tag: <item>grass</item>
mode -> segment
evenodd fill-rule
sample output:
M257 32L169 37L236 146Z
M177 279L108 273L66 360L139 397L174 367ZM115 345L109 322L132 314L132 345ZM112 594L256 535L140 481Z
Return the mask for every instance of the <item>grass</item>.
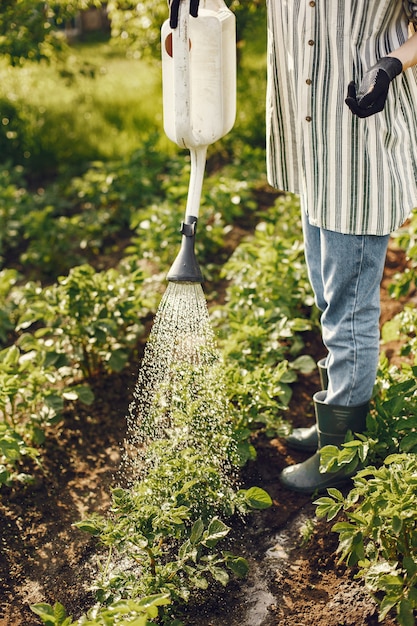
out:
M94 40L73 44L68 55L51 64L28 63L21 67L8 67L5 60L0 60L0 111L0 159L23 165L28 172L39 177L65 171L69 168L80 171L90 162L100 160L115 160L127 157L143 145L150 136L157 136L157 148L172 156L180 150L163 133L161 65L159 59L138 58L110 42ZM251 34L239 49L238 96L236 125L223 142L228 151L246 157L248 150L263 148L264 140L264 119L266 39L266 26L263 19L256 17ZM263 154L259 163L264 169ZM242 144L233 149L234 141Z
M0 62L1 83L0 88L0 103L3 115L0 130L0 145L2 154L11 156L12 160L40 173L69 166L76 167L89 161L117 159L127 156L140 147L148 137L156 132L161 136L161 149L173 151L162 131L162 105L160 71L157 63L146 60L129 59L120 52L116 53L109 43L98 43L93 45L77 45L66 60L53 65L43 64L27 64L21 68L11 68Z

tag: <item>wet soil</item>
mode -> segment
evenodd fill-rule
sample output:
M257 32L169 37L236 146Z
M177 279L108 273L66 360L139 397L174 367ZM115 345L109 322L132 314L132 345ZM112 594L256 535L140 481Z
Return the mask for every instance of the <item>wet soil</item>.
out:
M93 407L68 406L63 424L47 435L41 468L35 468L36 482L31 486L3 490L0 496L0 626L34 626L41 623L28 607L35 602L62 603L75 618L94 603L89 586L95 574L93 540L71 525L93 511L105 512L109 505L110 488L114 483L125 433L125 418L137 376L137 363L118 375L103 376L95 381L96 402ZM316 521L310 497L290 493L281 487L277 477L282 468L305 458L303 454L291 452L280 438L272 440L260 436L254 441L258 457L244 469L242 479L245 486L257 485L267 490L273 499L273 506L266 511L255 514L237 525L235 533L236 553L244 554L250 562L250 574L244 582L233 582L225 589L212 589L209 598L202 598L191 608L186 622L187 626L345 626L377 625L378 621L377 607L354 577L355 572L337 563L337 536L326 522ZM319 387L318 373L302 376L294 387L293 399L287 417L296 426L310 425L313 421L312 396ZM388 255L386 273L381 293L383 322L388 319L403 305L389 299L386 289L392 274L404 266L404 254L392 247ZM306 351L317 359L324 355L318 337L306 336ZM302 546L300 529L307 520L315 522L309 542ZM398 359L398 345L387 346L392 360ZM391 626L396 623L389 617L381 624Z

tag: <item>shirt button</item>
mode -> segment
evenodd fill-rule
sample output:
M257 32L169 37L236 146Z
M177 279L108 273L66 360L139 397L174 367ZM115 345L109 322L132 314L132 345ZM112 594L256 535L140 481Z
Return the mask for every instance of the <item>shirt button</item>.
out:
M312 121L312 117L310 116L306 116L306 118L305 118L307 122L311 122Z
M315 41L310 39L308 42L308 45L313 46L315 42L313 42Z
M316 6L316 2L313 0L311 0L309 3L310 7L314 7Z
M312 80L308 78L309 79L305 79L307 80L305 81L307 85L311 85L312 84Z

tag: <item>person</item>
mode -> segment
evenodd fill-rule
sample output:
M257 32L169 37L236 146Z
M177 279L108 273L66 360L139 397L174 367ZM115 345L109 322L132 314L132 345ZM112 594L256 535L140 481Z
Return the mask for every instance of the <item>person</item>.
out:
M345 469L330 474L320 472L320 448L329 444L341 446L348 431L363 432L375 381L379 354L380 286L390 234L401 226L417 203L417 71L417 34L410 36L409 20L417 16L417 3L395 0L267 0L268 42L267 99L267 179L274 188L300 194L307 269L321 317L322 336L327 355L320 365L326 374L324 388L313 396L317 424L308 429L295 429L287 439L287 445L313 453L306 461L286 467L280 474L281 483L290 490L307 493L319 492L346 482L350 475Z
M300 195L307 268L321 317L322 338L328 355L319 362L325 387L313 396L317 424L307 429L295 429L287 439L287 445L313 453L306 461L285 468L280 475L281 484L292 490L311 493L342 484L350 477L346 469L327 474L320 472L320 448L327 444L342 445L348 431L364 431L379 358L380 286L390 234L401 226L417 203L417 71L417 33L410 37L410 22L417 24L417 3L409 0L267 0L268 45L266 110L267 176L272 187ZM180 0L168 0L172 28L176 27ZM198 15L199 0L190 0L190 15Z

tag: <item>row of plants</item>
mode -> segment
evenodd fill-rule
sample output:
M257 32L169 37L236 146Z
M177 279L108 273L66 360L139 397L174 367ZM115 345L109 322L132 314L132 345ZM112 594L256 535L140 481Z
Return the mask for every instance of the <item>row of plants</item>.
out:
M175 254L189 176L187 156L178 157L159 131L154 94L149 93L137 111L135 89L157 84L158 68L137 67L137 82L108 46L100 46L107 62L83 62L76 49L56 69L24 67L19 74L3 71L1 138L2 158L0 193L0 301L0 394L0 486L31 480L29 459L41 465L45 431L62 419L64 403L94 402L88 382L103 371L117 371L137 356L146 335L146 325L156 312L165 272ZM309 372L313 362L303 354L302 333L316 324L300 243L299 207L294 197L280 198L270 210L257 215L255 192L264 182L263 92L260 86L264 65L263 54L240 58L244 76L236 129L209 154L208 171L210 179L203 194L197 255L209 281L230 280L226 305L212 310L212 323L218 334L231 422L220 424L231 441L223 461L236 469L255 454L250 434L262 428L268 435L285 434L291 428L284 418L297 372ZM79 620L87 624L179 624L182 605L213 584L226 584L230 575L245 575L245 559L230 552L228 542L234 517L269 505L268 495L256 488L246 491L222 482L218 466L207 465L207 448L195 456L185 446L179 461L168 437L154 452L163 469L180 477L168 493L155 471L129 489L114 489L110 515L81 521L79 527L95 536L105 563L96 583L98 604ZM401 338L408 365L399 370L382 360L367 432L338 449L323 450L323 466L330 471L348 463L356 471L353 490L346 496L334 489L317 503L319 516L338 517L341 560L354 567L380 603L381 620L393 608L401 625L411 625L416 604L416 543L414 483L416 470L415 401L415 310L410 306L384 329L384 338ZM417 215L398 236L398 243L408 251L409 269L392 283L393 296L408 295L416 282L416 247ZM260 224L229 260L226 243L230 224ZM33 608L46 624L74 624L59 602L53 607L41 604ZM113 569L115 552L128 561L123 577ZM116 72L106 75L114 54ZM109 85L116 95L107 108ZM222 489L221 507L212 495ZM62 78L69 89L55 87ZM65 94L66 102L54 101L59 94ZM244 12L250 27L254 16Z
M152 264L152 269L156 274L171 261L185 207L189 176L189 160L187 156L169 158L157 149L153 140L148 140L128 158L119 161L93 164L82 174L68 178L63 176L45 188L31 189L26 182L22 168L0 167L0 225L0 259L2 267L15 267L27 278L35 278L42 283L54 281L76 265L89 263L99 267L109 256L119 258L129 254ZM205 186L201 204L201 221L205 226L198 235L197 251L208 278L212 278L226 257L225 242L230 224L254 212L254 186L257 174L253 172L252 179L241 181L236 164L229 172L214 172L210 177L210 185ZM218 264L213 264L212 258L218 259Z
M227 292L225 305L212 310L211 320L218 335L221 356L215 367L201 371L191 368L192 385L184 381L172 398L174 419L166 436L151 443L146 453L150 468L141 479L126 489L113 489L110 513L106 516L94 515L76 525L95 536L105 565L94 583L97 604L75 622L66 613L62 605L37 605L32 608L46 624L139 624L164 623L172 626L181 624L181 607L210 586L227 584L231 575L246 575L247 567L244 557L233 555L228 545L220 552L218 545L238 523L238 518L252 510L265 508L271 504L269 496L260 488L240 489L238 480L231 480L247 460L256 454L251 442L251 433L264 428L270 435L289 431L289 426L283 417L291 396L291 385L298 370L309 371L314 365L311 359L300 356L302 349L301 332L312 325L307 319L311 298L302 258L303 252L299 242L299 206L293 197L281 198L266 212L253 237L240 244L223 269L225 277L232 272L235 277ZM272 322L268 337L260 334L274 315L282 316L282 326L274 331ZM199 398L187 396L199 375L203 378L198 384ZM276 271L283 277L281 289L272 289ZM213 410L223 393L226 398L226 407ZM283 213L294 217L281 228ZM188 432L197 433L190 445ZM263 265L254 272L253 267L262 259ZM238 348L244 334L247 342ZM210 406L210 416L204 419Z
M54 284L28 283L20 286L18 273L10 269L2 271L2 329L4 382L2 386L4 414L11 413L3 425L3 455L9 465L18 467L21 455L40 460L37 445L42 444L44 427L60 419L64 400L93 401L87 386L74 383L106 369L116 371L126 363L144 332L136 311L143 311L143 320L156 311L155 279L146 278L130 257L126 257L118 269L99 272L88 265L76 267ZM212 311L212 318L225 359L231 404L237 408L235 422L241 462L255 454L249 438L251 431L263 428L270 435L287 433L290 427L284 419L297 369L309 372L312 360L302 354L302 332L311 327L311 295L304 267L297 219L299 208L295 198L285 197L264 213L253 237L242 243L222 269L222 277L232 280L227 293L227 305ZM372 591L385 593L381 616L397 606L399 623L409 624L413 613L415 590L407 553L404 565L381 559L384 541L378 551L374 545L375 524L380 522L372 512L371 520L354 510L363 505L368 512L377 508L369 505L371 480L361 480L371 472L378 484L382 510L386 504L386 492L393 493L387 473L378 474L385 462L400 468L403 477L410 473L416 443L415 428L415 366L404 366L401 372L382 361L373 408L365 437L347 442L342 451L325 449L322 462L329 471L349 462L352 468L366 464L371 466L355 479L356 490L346 498L335 491L330 495L334 502L319 500L319 516L345 509L351 517L348 526L335 526L341 533L341 554L350 566L360 563L361 573ZM411 307L392 320L384 331L384 337L402 336L404 340L403 355L413 354L415 312ZM388 516L383 519L398 537L403 512L394 523ZM413 272L412 247L407 247L411 262L407 277L408 290L415 279ZM106 534L103 520L99 525L85 524L99 536ZM115 615L111 602L122 602L125 611L131 600L116 600L112 600L103 610ZM408 534L414 532L412 507L408 501ZM3 465L2 481L9 484L13 473ZM402 240L413 242L414 220ZM50 611L61 612L59 608L37 608L50 619ZM155 612L155 605L148 599L145 603L151 612ZM30 478L25 474L14 472L22 481ZM165 595L160 606L167 606ZM399 492L408 493L403 484ZM157 593L155 604L162 599ZM127 511L120 509L124 519Z
M136 484L132 490L114 489L112 513L109 517L93 517L79 523L79 527L94 535L106 550L108 564L115 550L122 554L124 575L113 576L107 569L96 583L98 604L79 623L93 624L116 623L151 623L153 618L168 624L181 624L177 607L193 599L196 589L208 589L209 579L226 584L230 573L245 574L245 559L227 551L217 552L217 540L206 541L214 524L224 539L231 527L221 518L268 505L268 496L256 488L245 491L231 489L221 503L209 496L218 490L221 473L197 462L188 450L180 460L170 452L169 437L155 452L160 464L155 474ZM239 465L257 452L250 446L250 433L263 428L268 435L285 434L290 428L284 417L296 370L310 371L312 360L303 355L302 332L311 326L311 295L302 261L302 248L299 243L298 207L295 198L283 197L264 215L253 236L241 243L221 272L230 279L225 305L212 310L212 323L217 330L222 353L222 379L227 387ZM399 370L382 357L371 411L368 417L366 433L356 438L352 437L339 449L327 446L322 453L323 470L334 471L346 465L354 472L353 487L346 495L335 489L316 501L318 517L339 518L333 529L339 536L340 561L357 570L357 575L380 603L380 621L394 608L398 623L404 626L414 623L417 587L417 558L415 489L417 472L417 365L409 360ZM156 555L150 547L148 535L138 540L128 520L135 519L140 529L152 520L152 540L157 535L159 547L164 546L160 533L167 533L164 525L156 531L155 519L160 520L161 501L157 503L158 515L150 509L146 494L159 492L152 481L160 482L159 472L172 474L172 463L179 478L168 498L165 488L163 496L175 506L185 505L187 520L177 518L176 532L169 526L168 536L177 538L178 526L186 530L174 544L177 550L169 562L163 550ZM47 624L74 623L61 605L39 605L35 609ZM146 577L137 582L133 562L142 549L147 555ZM414 340L413 327L399 326L403 334L405 355L409 354L408 343ZM187 581L180 590L171 582L184 567ZM205 502L215 503L214 509L200 506L201 495ZM280 227L283 212L293 218ZM276 289L277 275L283 278L282 289ZM166 574L157 573L156 562ZM184 488L185 475L192 480ZM413 221L408 230L412 238ZM169 515L178 513L169 507ZM199 490L203 482L208 489Z
M29 190L19 168L2 169L1 207L3 268L0 272L0 342L3 367L3 410L5 414L1 450L3 467L0 484L8 483L13 473L8 464L16 465L20 456L37 456L31 444L42 443L46 426L59 420L66 400L78 397L87 403L93 401L88 379L105 371L119 371L129 362L135 361L149 321L157 308L163 286L165 272L179 244L180 213L177 205L185 205L189 166L188 159L166 159L147 143L127 161L92 166L83 175L66 180L60 179L41 192L34 193ZM202 263L207 259L218 258L218 264L206 262L205 273L211 280L218 275L221 260L227 256L225 243L230 223L254 212L255 203L253 183L214 173L202 201L202 218L207 224L199 235L197 252ZM38 383L31 399L24 391L35 377ZM107 260L121 259L115 268L99 269Z
M31 481L27 465L20 462L30 456L40 464L45 430L62 419L64 402L94 402L88 383L104 371L119 371L127 361L137 360L137 352L145 336L145 324L155 314L165 272L178 247L178 229L185 204L189 173L188 158L168 158L159 151L157 140L148 142L126 159L94 164L76 176L63 176L35 191L28 186L26 172L19 167L4 167L3 219L4 223L2 289L3 347L6 360L14 365L4 373L21 382L14 396L5 394L4 406L13 407L11 420L4 420L2 484L9 485L16 481ZM192 593L211 584L226 584L231 574L245 574L245 560L217 547L230 532L229 518L270 504L267 494L255 488L246 492L219 484L219 467L209 464L210 453L184 449L180 459L169 438L158 447L159 473L169 470L179 478L168 494L156 472L130 490L114 490L111 517L83 521L79 526L95 535L109 556L118 552L131 564L122 576L106 566L96 582L98 604L82 619L100 623L145 623L157 618L173 624L176 602L184 603ZM265 348L253 336L250 372L243 354L227 374L227 393L236 418L233 426L234 456L223 460L233 472L255 453L249 434L263 425L270 433L289 429L278 413L287 408L297 367L308 367L301 360L291 369L288 360L275 369L285 352L293 362L299 353L296 329L289 321ZM210 281L215 280L228 253L225 243L231 223L252 224L257 218L256 188L263 183L260 160L264 154L249 144L227 168L218 169L216 152L208 163L209 180L202 198L201 223L205 224L197 240L197 255ZM299 245L298 206L290 197L281 207L278 203L257 230L258 243L247 243L240 263L245 265L253 244L274 256L278 270L282 262L288 271L288 258L301 260L302 250ZM25 394L28 378L22 377L22 362L29 376L31 362L33 375L40 376L39 362L45 364L45 374L37 389L37 406L28 410ZM72 623L59 602L55 607L39 606L34 608L46 623ZM271 298L272 272L265 272L264 307L270 317L281 295ZM294 231L284 234L282 244L273 223L282 223L285 212L294 216ZM284 306L287 318L301 317L304 292ZM227 329L227 312L217 309L215 325L224 342L232 336ZM226 307L237 310L246 289L242 275L243 294L237 290ZM116 267L101 269L101 262L108 256L121 259ZM135 522L129 533L133 542L126 541L126 517ZM210 494L224 492L221 509ZM141 585L135 585L138 561L142 570ZM253 326L249 304L242 318L248 315L247 327ZM223 349L228 363L236 346ZM235 272L240 261L235 257L229 270ZM260 279L249 275L248 282ZM121 239L127 244L120 250Z
M391 365L384 353L381 358L371 409L367 419L367 427L363 435L351 435L340 450L330 445L322 449L321 458L323 470L332 472L344 467L355 473L352 488L345 494L336 489L329 489L327 495L315 500L317 517L335 521L331 529L339 535L338 553L340 561L356 570L356 575L379 603L379 622L392 612L401 626L413 626L417 609L417 373L416 338L417 310L409 304L382 328L382 343L395 340L401 343L400 354L404 360L401 367ZM395 276L389 288L394 296L412 298L417 285L417 211L397 234L396 241L406 254L409 264L405 272Z
M93 376L105 368L116 371L123 366L143 331L136 311L144 311L144 320L156 310L154 281L146 302L143 292L146 281L130 257L126 257L117 270L98 272L88 265L77 267L55 284L43 287L40 283L19 284L17 272L10 270L2 271L2 324L4 348L2 355L4 416L2 452L8 464L18 467L21 454L38 459L43 426L60 419L64 399L92 401L85 386L73 383ZM236 410L235 421L241 463L255 453L250 443L250 433L262 427L270 435L288 432L289 426L284 419L297 369L308 372L312 366L311 359L303 355L302 332L311 327L311 295L304 267L297 219L299 208L294 198L285 196L264 214L253 236L242 243L222 269L222 276L232 280L227 293L227 304L212 311L212 323L217 330L226 365L229 398ZM333 517L343 509L350 521L334 527L341 535L341 558L351 565L358 564L368 586L376 595L382 591L381 620L392 607L397 607L399 624L410 624L415 606L414 561L414 498L412 490L416 441L415 428L416 366L408 365L397 371L382 360L373 408L364 437L350 441L340 450L324 449L323 464L329 472L345 463L354 467L369 466L356 476L354 489L346 498L334 489L328 498L318 500L318 514ZM118 600L108 592L109 581L99 583L102 616L112 616L140 613L149 615L166 611L173 598L157 592L135 602L126 590L128 582L123 580ZM394 332L404 339L403 355L411 355L414 338L413 309L406 309L385 329L384 336L390 339ZM80 524L108 545L108 527L115 520L96 520ZM231 530L224 521L208 516L202 522L205 529L200 538L203 542L211 535L210 523L225 524L224 536ZM121 492L114 493L114 513L125 521L127 510L120 505ZM55 608L43 606L36 609L48 621L54 613L64 616L58 604ZM230 511L243 510L247 494L232 495L239 503L230 507ZM242 563L240 557L216 555L219 564ZM197 520L189 519L180 525L190 534ZM408 289L415 279L412 261L407 273ZM391 483L396 471L404 482L394 489ZM403 240L413 241L414 220ZM12 475L3 465L2 480L9 483ZM392 504L391 515L378 515L377 511L388 510L387 501ZM262 507L268 499L258 493L255 500ZM125 542L119 528L115 533L118 545ZM104 620L96 607L90 614ZM129 490L122 495L128 502L132 494ZM138 508L143 511L143 502L137 497ZM372 498L373 490L378 494L379 502ZM401 494L406 498L400 502L395 498ZM404 531L405 541L397 540ZM199 558L205 552L200 544ZM16 472L21 480L29 478ZM180 538L188 543L189 535ZM292 216L284 222L282 215Z
M133 68L104 43L98 63L78 57L77 49L54 66L24 66L17 72L5 68L2 91L0 216L1 382L0 485L8 487L31 480L29 459L41 465L45 433L63 418L65 403L95 402L89 383L103 372L116 372L137 359L163 289L164 273L175 255L189 178L188 158L175 156L159 130L154 84L160 71L151 64ZM287 259L301 267L297 205L291 197L264 216L254 242L248 241L223 272L242 275L224 307L213 314L213 323L221 337L224 362L209 379L213 405L224 393L228 410L217 411L208 439L198 430L191 446L177 435L200 423L203 409L195 398L177 396L173 424L166 437L154 442L147 453L154 459L151 469L131 487L113 489L110 514L81 521L77 526L95 537L103 565L95 582L97 604L76 622L87 624L181 624L181 606L215 584L226 585L231 575L246 575L247 562L230 551L231 520L271 505L269 496L259 488L239 489L238 468L256 454L249 436L261 427L269 433L286 432L289 427L279 415L287 408L296 371L311 366L301 355L299 332L310 325L303 317L308 299L305 276L296 296L281 304L285 320L278 332L257 338L256 325L274 318L284 291L272 293L273 272L265 264L262 276L249 275L243 268L259 247L275 261L275 271L286 273L294 289L298 279ZM227 236L232 224L253 225L257 220L256 189L264 184L264 121L259 66L247 69L246 107L239 111L236 134L218 144L208 157L208 180L203 193L197 253L208 283L215 282L228 255ZM47 624L74 624L62 605L37 605L32 609ZM242 325L250 329L246 350L236 358L237 344L228 326L228 310L233 311L235 331ZM130 25L150 12L154 20L155 3L132 4L132 21L122 32L131 37ZM284 213L294 215L294 230L284 233L275 227ZM118 3L109 3L116 35ZM252 296L243 312L240 305L250 289ZM258 302L250 284L259 281ZM251 304L257 307L258 321L252 321ZM146 36L154 37L156 29L146 26ZM21 63L19 52L13 49L13 62ZM245 15L244 5L236 1L234 5ZM138 107L137 91L144 97ZM220 377L223 388L216 392Z

